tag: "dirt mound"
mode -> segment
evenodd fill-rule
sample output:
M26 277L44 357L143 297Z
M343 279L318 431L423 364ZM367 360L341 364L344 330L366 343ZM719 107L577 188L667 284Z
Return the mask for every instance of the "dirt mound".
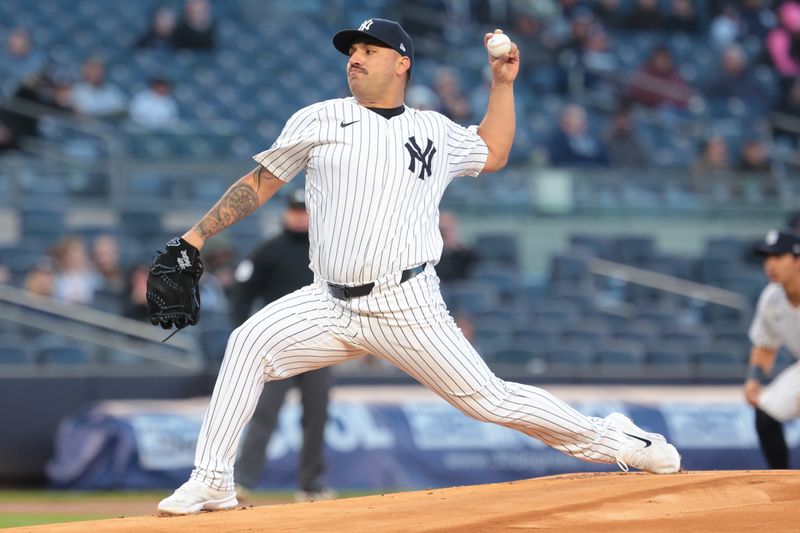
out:
M145 516L14 529L9 531L110 532L259 531L379 531L383 532L440 531L479 532L518 529L546 529L554 531L696 531L739 531L760 529L767 525L772 531L793 531L800 520L800 471L717 471L683 473L664 476L616 473L565 475L498 484L441 489L309 503L254 507L182 517Z

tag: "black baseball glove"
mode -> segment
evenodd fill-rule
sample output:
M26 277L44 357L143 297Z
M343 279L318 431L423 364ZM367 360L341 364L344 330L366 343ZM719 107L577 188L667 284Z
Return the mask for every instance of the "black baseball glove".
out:
M158 250L150 265L146 295L148 316L152 324L159 325L165 329L171 329L173 325L179 329L198 323L200 309L199 280L203 272L204 267L199 255L199 250L181 238L176 237L167 243L164 251Z

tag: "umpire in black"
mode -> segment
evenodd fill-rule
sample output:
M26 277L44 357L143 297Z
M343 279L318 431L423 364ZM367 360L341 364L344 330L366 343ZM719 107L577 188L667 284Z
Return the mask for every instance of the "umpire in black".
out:
M265 451L275 425L286 394L291 387L297 386L301 391L303 440L299 468L299 489L297 500L304 501L329 498L334 495L321 481L324 468L324 428L326 423L331 376L329 367L304 373L289 379L270 382L265 386L254 414L244 433L235 465L235 477L239 499L247 497L246 492L254 487L259 479L265 463ZM233 322L238 326L251 316L254 305L263 306L312 282L314 277L309 267L309 224L302 188L290 193L287 207L283 215L283 231L277 236L259 245L248 258L238 265L235 275L237 282L233 291L232 304Z

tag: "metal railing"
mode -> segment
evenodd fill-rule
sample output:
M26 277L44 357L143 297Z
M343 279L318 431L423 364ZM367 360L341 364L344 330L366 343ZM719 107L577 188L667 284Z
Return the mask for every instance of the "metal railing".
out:
M744 313L750 308L746 298L738 293L656 272L642 269L598 258L591 258L587 263L589 271L593 274L635 284L704 302L731 308Z
M161 343L166 333L150 325L110 313L78 305L68 304L32 294L14 287L0 284L0 316L4 319L23 326L71 338L79 342L102 347L111 350L134 354L145 360L181 370L200 371L204 367L201 346L193 335L176 335L166 343Z

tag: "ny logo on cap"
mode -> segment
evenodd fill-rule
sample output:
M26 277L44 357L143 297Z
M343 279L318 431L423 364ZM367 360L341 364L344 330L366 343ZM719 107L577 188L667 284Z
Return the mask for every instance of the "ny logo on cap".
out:
M369 31L370 27L373 23L373 19L368 19L363 22L359 28L359 31Z
M403 52L406 52L406 48L402 42L399 47Z
M424 181L426 172L428 177L430 177L432 169L431 168L432 158L436 151L431 140L427 138L427 144L425 150L423 151L418 144L414 136L411 136L405 146L411 156L411 159L408 170L415 173L416 165L416 161L420 162L421 166L418 178Z
M767 245L773 245L777 243L779 236L779 234L777 230L772 230L768 232L766 236L765 241Z

